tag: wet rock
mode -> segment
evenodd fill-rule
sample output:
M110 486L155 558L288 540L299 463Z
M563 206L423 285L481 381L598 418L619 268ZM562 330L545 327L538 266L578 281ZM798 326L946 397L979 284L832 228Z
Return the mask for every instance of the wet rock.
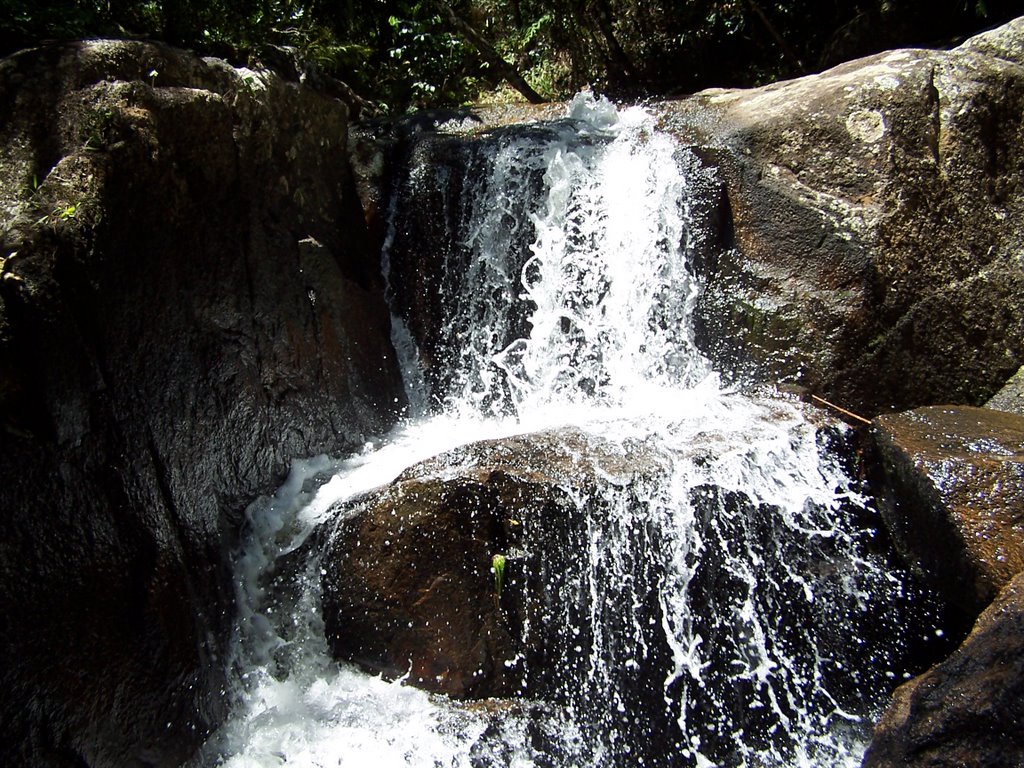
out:
M624 764L656 764L699 743L702 755L720 765L736 764L750 749L795 758L794 739L806 736L795 723L819 705L849 712L873 711L890 691L889 676L920 672L945 649L923 626L935 627L934 600L903 574L863 567L879 553L852 549L846 536L817 536L818 525L833 525L853 510L806 508L797 515L711 480L690 486L678 475L666 483L673 461L711 463L716 440L695 439L691 455L666 456L644 443L616 444L572 430L555 430L469 445L409 468L394 483L341 506L318 537L326 541L319 563L326 634L334 656L379 673L458 698L521 697L573 710L584 754L565 759L566 764L590 764L600 753ZM699 677L680 666L686 637L699 645ZM498 597L492 565L495 554L506 556L504 584ZM763 653L777 673L753 673ZM872 606L853 595L873 594ZM821 451L843 450L839 442Z
M406 673L413 684L457 697L515 694L521 683L513 669L515 649L509 630L509 618L501 613L492 566L493 556L509 550L509 529L518 523L502 499L500 477L487 482L455 481L440 484L428 481L403 481L376 496L368 509L348 525L341 525L329 554L324 596L327 631L335 655L396 679ZM509 492L525 490L513 484Z
M882 511L894 540L905 556L973 617L1024 567L1024 416L973 407L928 407L879 417L872 428L886 476L888 504Z
M458 697L512 696L550 692L560 671L553 658L565 649L552 643L551 632L557 632L542 615L545 604L562 598L556 592L559 559L572 556L573 547L564 547L586 521L587 500L599 490L619 485L625 493L632 480L665 470L656 458L640 445L631 453L571 429L476 443L411 467L391 484L339 510L323 559L324 615L327 635L335 656L394 677L407 676L414 685ZM507 558L499 595L493 563L495 554ZM547 596L527 601L526 593ZM523 644L525 626L532 643Z
M514 154L516 173L501 179L493 179L489 161L520 143L523 134L549 138L557 132L552 127L522 127L475 136L446 133L415 133L395 145L393 192L402 203L393 220L394 236L388 247L389 291L415 345L420 375L433 396L442 396L450 388L450 379L468 366L468 356L474 354L474 333L493 340L493 348L499 350L529 334L526 306L518 299L521 267L531 255L530 246L535 235L531 213L535 192L542 187L543 169L533 159ZM495 249L503 263L487 291L473 290L475 274L481 269L495 271L475 250L475 238L456 234L467 221L472 221L479 201L497 193L500 185L506 185L509 193L500 195L505 210L497 224ZM475 322L487 315L486 326L473 331Z
M3 656L0 761L5 765L179 765L224 714L224 653L233 610L227 558L245 504L280 481L292 456L347 449L388 426L402 396L390 349L377 254L370 248L345 158L346 105L261 70L234 69L221 62L149 43L93 41L27 51L0 62L0 473L3 537L0 547L0 652Z
M1024 764L1024 664L1024 574L1019 574L1005 586L997 598L982 614L966 641L949 659L899 688L878 726L864 761L865 768L911 767L948 768L963 766L1015 766Z
M1024 366L985 404L985 407L1024 415Z
M948 402L982 404L1024 363L1024 68L1018 59L1024 38L1024 18L949 51L897 50L848 63L819 74L747 91L711 90L660 108L665 127L691 143L696 136L706 156L718 162L730 210L726 249L705 267L707 285L697 309L698 342L719 367L741 377L799 383L862 414Z

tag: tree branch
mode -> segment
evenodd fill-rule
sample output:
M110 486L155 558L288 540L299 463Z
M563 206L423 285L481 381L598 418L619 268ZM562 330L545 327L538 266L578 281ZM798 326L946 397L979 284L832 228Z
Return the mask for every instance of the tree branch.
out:
M805 72L805 68L799 57L792 48L781 35L755 0L747 0L750 7L758 17L770 35L780 47L784 55L793 62L801 73Z
M535 91L512 64L506 61L490 43L475 29L467 22L457 15L447 2L440 0L428 0L430 6L437 10L452 28L468 41L472 46L476 48L481 57L504 79L530 102L537 105L548 101Z

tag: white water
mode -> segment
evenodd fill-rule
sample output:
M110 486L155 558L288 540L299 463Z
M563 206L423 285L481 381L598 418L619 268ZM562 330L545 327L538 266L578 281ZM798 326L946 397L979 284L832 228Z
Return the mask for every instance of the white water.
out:
M848 511L859 502L846 477L824 454L799 405L774 397L754 398L726 391L694 348L689 317L700 288L686 265L694 234L689 209L695 162L655 129L649 115L580 96L570 105L569 120L538 137L500 137L472 191L478 202L461 242L471 269L452 265L447 376L434 376L428 392L408 326L396 317L396 337L412 398L424 412L355 457L296 462L286 485L250 509L246 543L236 562L239 616L233 663L238 676L236 714L209 744L199 762L232 766L549 766L638 764L640 754L656 765L821 766L859 766L865 721L881 698L862 694L859 712L847 712L828 686L839 675L858 688L858 670L842 671L842 644L862 643L855 623L899 586L860 553L863 538ZM581 642L573 681L560 700L538 709L525 703L478 708L381 680L329 659L319 609L319 560L305 540L347 500L388 482L410 465L466 442L572 424L625 446L641 440L669 466L666 482L607 496L602 518L589 521L579 569L565 576L585 599L582 634L578 606L551 609L550 622ZM641 712L622 686L641 676L656 643L667 648L667 663L655 671L662 690L655 712ZM656 574L658 622L631 626L651 597L635 580L639 568ZM690 601L705 588L696 574L702 565L723 586L707 616L695 613ZM508 223L514 195L526 194L531 173L544 179L527 221ZM653 757L642 722L663 718L676 735ZM530 244L524 263L515 263L511 243L525 225ZM510 339L517 312L527 315L529 335ZM779 627L780 619L801 617L807 627ZM642 529L651 542L639 552L635 540Z

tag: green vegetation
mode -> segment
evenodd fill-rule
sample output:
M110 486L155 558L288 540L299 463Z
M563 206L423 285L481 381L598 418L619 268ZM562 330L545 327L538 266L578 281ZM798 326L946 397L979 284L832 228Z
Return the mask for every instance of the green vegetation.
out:
M270 63L295 57L350 86L356 94L384 111L466 103L482 96L536 100L562 98L587 85L621 97L681 94L709 86L745 86L813 71L888 47L945 45L1018 14L1018 0L543 0L37 0L0 0L0 55L48 40L97 36L153 38L241 62L257 59Z
M494 593L496 602L500 599L501 592L503 587L507 560L505 555L499 554L495 554L492 558L492 565L491 569L494 575L495 583L495 589Z

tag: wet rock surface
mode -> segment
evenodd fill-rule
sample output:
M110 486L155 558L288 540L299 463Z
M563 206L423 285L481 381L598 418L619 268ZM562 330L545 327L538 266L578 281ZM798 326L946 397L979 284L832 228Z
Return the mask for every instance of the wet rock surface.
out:
M665 127L688 142L698 141L706 158L719 167L729 211L724 233L728 247L704 267L707 283L697 311L698 342L720 368L738 376L770 381L795 381L860 413L873 413L948 402L982 405L1024 361L1024 228L1024 67L1021 63L1024 18L947 51L898 50L845 64L820 74L744 91L711 90L659 108Z
M879 723L864 762L865 768L885 768L900 766L939 768L966 766L1002 767L1024 764L1024 732L1020 727L1024 719L1024 576L1023 572L1007 584L996 599L982 614L969 637L952 657L897 689L892 705Z
M580 720L586 749L605 750L619 760L664 766L698 741L706 758L734 765L743 749L794 757L791 731L782 725L814 706L864 713L879 705L889 688L888 676L919 672L948 645L927 629L935 619L933 597L902 574L899 596L874 589L874 607L849 598L853 567L844 537L801 537L796 524L777 508L711 482L688 488L683 511L654 491L662 488L672 460L642 443L619 445L573 430L556 430L473 444L410 467L390 485L339 507L318 538L325 541L319 563L326 634L334 656L417 686L461 698L520 697L573 708ZM702 648L700 686L677 667L679 622L691 629ZM735 671L762 653L784 665L787 673L769 677L773 706L764 706L766 682ZM685 580L685 608L666 596L666 580ZM496 553L507 558L499 597L492 567ZM770 589L759 590L749 580L752 567ZM708 447L694 446L694 458L705 461ZM898 627L913 636L894 643ZM579 764L574 755L554 764ZM771 632L757 632L762 620Z
M948 407L923 408L879 417L872 428L885 476L883 513L893 538L906 557L970 617L984 610L965 642L946 660L899 688L877 728L863 765L872 768L887 766L999 766L1020 764L1024 756L1019 724L1024 716L1024 484L1024 416L994 408ZM1001 392L1012 397L1013 380Z
M388 426L402 396L390 349L382 286L344 157L348 112L343 104L260 70L246 70L153 44L97 41L28 51L0 62L0 481L3 487L0 599L3 703L0 708L3 765L179 765L224 714L223 657L233 610L227 555L245 504L280 481L291 457L348 448Z
M988 409L965 407L929 407L903 413L880 416L872 427L887 480L889 503L882 511L894 540L909 560L922 570L970 615L977 615L1024 566L1024 417Z
M565 651L552 636L569 627L549 627L544 605L569 596L556 594L562 583L558 571L560 561L572 554L566 546L586 523L587 499L614 484L623 487L664 470L656 456L640 447L632 454L583 433L567 430L473 444L411 467L390 485L340 510L323 559L324 614L327 634L335 656L394 677L404 676L420 687L461 697L541 695L554 689L559 671L558 656ZM499 596L494 569L494 555L507 558ZM529 646L522 645L525 626L532 626ZM527 601L527 594L544 597Z

